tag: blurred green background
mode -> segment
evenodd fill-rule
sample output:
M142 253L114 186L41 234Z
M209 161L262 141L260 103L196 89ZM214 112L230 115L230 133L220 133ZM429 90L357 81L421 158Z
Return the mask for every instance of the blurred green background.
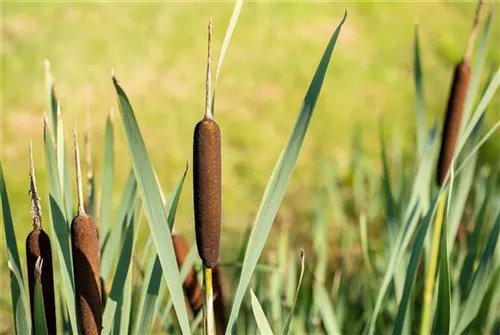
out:
M415 121L413 74L413 47L415 22L419 24L424 80L427 121L441 120L447 99L453 68L463 54L477 3L444 1L428 3L368 3L249 2L244 5L221 72L217 88L216 117L223 134L223 228L222 241L225 251L240 244L243 231L252 220L271 172L292 126L306 90L331 33L347 8L348 17L337 44L309 132L279 215L290 223L296 233L309 230L304 220L310 204L310 194L318 179L319 163L323 160L336 164L343 178L349 178L350 148L355 127L360 130L363 146L376 158L379 150L379 119L383 116L386 133L409 153L413 150ZM187 160L191 160L193 128L203 114L206 55L206 29L208 17L213 15L213 64L217 59L234 3L158 3L25 3L3 2L2 6L1 153L21 256L24 260L24 239L31 226L29 213L28 140L33 139L38 186L46 219L48 214L45 162L43 154L42 116L46 109L43 60L50 59L66 128L67 148L72 147L69 129L74 113L79 123L81 151L86 107L90 108L92 135L92 155L97 181L100 185L104 125L109 109L116 106L110 73L112 67L132 102L150 155L164 191L168 192L181 175ZM121 121L115 112L116 173L115 184L115 208L130 167ZM189 175L181 200L176 226L190 240L194 239L191 180ZM500 62L500 35L499 6L487 2L486 9L495 11L487 67ZM0 332L11 324L10 296L2 292L0 304ZM497 160L500 148L500 138L497 133L483 149L481 160ZM2 287L9 285L3 228L0 241ZM497 94L486 116L489 125L500 118L500 101ZM230 261L232 255L226 252L220 258Z

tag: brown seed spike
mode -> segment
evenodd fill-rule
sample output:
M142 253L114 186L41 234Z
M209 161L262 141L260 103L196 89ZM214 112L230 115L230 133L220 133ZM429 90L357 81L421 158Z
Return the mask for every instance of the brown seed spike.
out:
M210 83L210 50L211 28L211 21L210 19L208 38L209 42L208 55L206 84L207 92L206 96L205 117L196 125L194 133L193 150L193 170L194 204L196 238L199 254L205 266L213 269L218 264L221 221L221 136L219 127L213 119L211 108L210 96L211 92Z
M28 235L26 241L26 255L30 301L32 326L36 334L35 324L34 307L35 272L37 260L41 257L43 260L43 270L41 274L42 293L43 295L46 323L49 334L56 334L56 321L53 274L53 268L50 238L41 227L41 214L38 195L36 189L36 181L33 161L32 156L32 146L30 140L30 183L31 209L33 224L33 229Z
M194 134L193 157L194 203L196 239L200 256L206 266L213 269L218 264L221 217L221 137L219 127L215 121L210 119L205 118L196 125Z
M459 133L460 126L462 118L462 113L466 95L470 78L470 67L468 63L463 61L456 66L449 98L442 134L441 150L440 151L437 170L437 182L438 186L441 186L445 179L451 165L455 151L456 144Z
M73 258L75 285L75 295L77 314L78 320L82 334L89 335L93 335L100 334L102 327L102 304L100 270L100 256L99 241L97 232L97 228L91 217L86 214L83 205L83 196L79 154L76 127L76 120L74 120L74 128L75 160L78 192L78 214L73 220L71 226L71 237Z
M191 267L183 283L183 288L191 309L195 317L202 308L203 304L203 296L201 287L198 280L195 272L194 267ZM179 234L173 234L172 237L177 263L180 269L183 265L189 252L189 246L183 236Z

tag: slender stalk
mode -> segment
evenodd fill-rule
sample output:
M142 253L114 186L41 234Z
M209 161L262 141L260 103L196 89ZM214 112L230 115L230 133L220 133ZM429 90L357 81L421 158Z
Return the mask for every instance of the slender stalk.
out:
M211 85L211 45L212 23L212 17L210 17L208 25L208 39L207 60L206 81L206 85L205 108L205 118L213 119L211 101L211 96L212 92Z
M204 270L205 302L205 311L204 315L205 319L204 326L204 334L209 335L214 335L214 321L213 298L213 293L212 272L212 268L204 266Z
M78 201L78 215L82 216L86 216L86 212L84 208L83 193L81 173L80 158L79 159L80 154L79 153L77 133L76 117L75 115L73 119L74 129L74 138L75 154L76 176L77 185Z
M436 214L432 239L431 251L429 269L425 283L424 290L423 307L420 335L425 335L429 333L430 313L433 292L436 276L436 272L439 250L439 245L442 228L444 213L444 209L446 202L446 192L444 192L439 196L437 212Z

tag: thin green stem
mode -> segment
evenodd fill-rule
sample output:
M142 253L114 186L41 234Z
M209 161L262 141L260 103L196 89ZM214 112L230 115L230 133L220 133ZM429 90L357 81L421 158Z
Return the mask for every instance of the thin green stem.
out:
M205 303L204 305L205 309L204 335L214 335L214 321L213 298L213 294L212 273L212 269L204 266L204 271Z
M435 285L437 263L438 259L440 236L442 228L444 212L444 208L446 203L446 193L443 192L439 198L432 239L431 251L429 269L425 283L424 290L422 319L421 323L420 334L425 335L429 333L430 313L434 283Z

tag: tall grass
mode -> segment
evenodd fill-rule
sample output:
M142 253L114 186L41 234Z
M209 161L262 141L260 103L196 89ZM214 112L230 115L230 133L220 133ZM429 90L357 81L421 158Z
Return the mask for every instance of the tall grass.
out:
M439 157L440 118L430 127L424 122L433 116L424 106L425 66L422 62L417 27L414 42L414 66L416 126L415 155L400 165L396 158L402 156L399 147L386 145L385 120L380 121L380 158L374 162L361 145L361 132L356 133L351 151L352 173L344 180L330 161L318 164L318 180L312 187L312 197L303 201L310 206L310 217L300 228L309 227L312 247L300 251L294 240L295 223L276 218L314 113L316 106L329 63L346 19L346 13L330 38L297 114L296 120L263 195L254 223L249 228L231 263L208 263L197 256L200 246L189 245L174 232L175 217L188 168L179 172L179 180L168 196L164 197L132 106L133 98L128 96L114 72L112 78L131 162L130 172L117 212L112 211L110 195L118 191L112 181L116 168L114 160L115 126L112 116L108 116L104 139L103 182L97 184L90 173L87 179L89 194L84 196L80 177L75 202L64 142L63 112L59 106L48 62L46 73L49 113L44 119L44 144L48 186L41 194L49 199L51 219L45 220L53 247L54 269L57 333L66 334L87 333L81 309L81 275L78 269L84 266L74 247L76 238L71 232L71 219L76 212L81 216L85 214L84 199L93 199L93 220L99 228L99 242L94 238L90 256L100 260L99 269L92 265L93 283L103 291L94 302L103 305L102 324L93 328L100 334L147 333L207 333L200 302L203 267L214 268L215 330L216 334L281 333L286 334L395 333L494 333L500 331L500 249L498 245L500 230L500 162L494 166L479 165L477 157L480 147L498 130L499 120L488 130L484 121L488 105L500 84L500 70L496 69L486 80L482 80L491 22L491 12L479 27L477 46L471 54L470 80L462 106L463 110L447 171L435 182ZM29 305L4 174L0 161L0 194L7 248L15 333L49 333L43 278L48 263L43 254L35 262L33 304ZM226 33L215 75L215 86L242 4L238 0ZM135 246L143 212L148 223L149 235L143 251ZM216 111L214 90L209 95L208 114L214 116ZM278 236L275 244L266 245L269 235Z

